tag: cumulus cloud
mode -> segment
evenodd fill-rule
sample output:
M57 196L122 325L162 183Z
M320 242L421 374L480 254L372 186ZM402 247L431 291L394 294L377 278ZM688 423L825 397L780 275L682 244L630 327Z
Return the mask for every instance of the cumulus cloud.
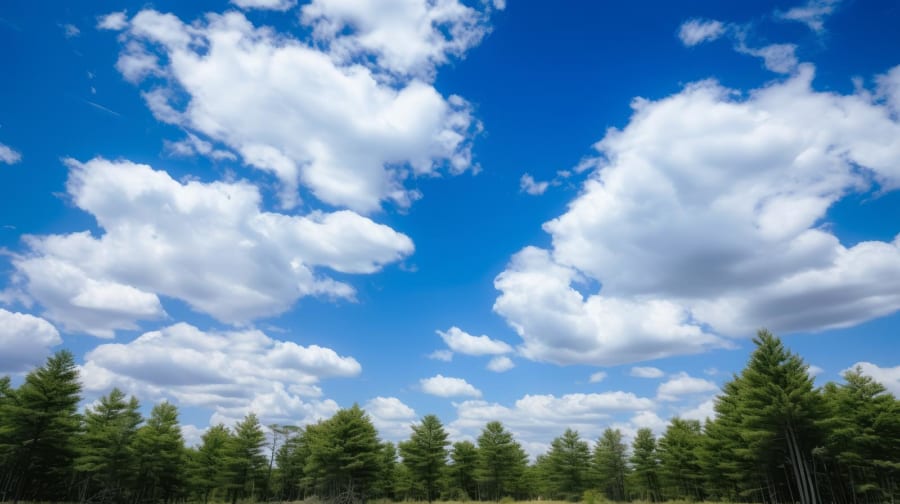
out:
M522 175L520 182L520 191L524 192L531 195L541 195L546 191L550 183L546 181L538 182L528 173Z
M639 397L629 392L614 391L601 393L553 395L525 395L510 406L479 400L469 400L456 404L457 418L448 424L448 431L456 439L476 439L484 425L492 420L501 421L532 456L545 452L548 442L568 428L578 430L584 439L590 440L598 437L614 414L648 411L654 408L654 400Z
M189 157L197 155L206 156L214 160L228 160L233 161L238 159L233 153L228 151L217 149L209 142L205 141L193 134L188 133L187 137L180 141L173 142L168 140L164 141L164 145L167 151L174 156Z
M658 368L652 367L644 367L639 366L635 367L632 367L630 371L630 375L634 377L645 378L660 378L664 376L664 372Z
M702 423L708 419L712 420L716 418L715 405L715 397L705 400L696 406L682 411L678 416L683 419L700 421Z
M465 5L458 0L393 0L350 2L339 0L314 0L302 8L302 21L312 27L315 38L325 43L332 56L341 61L352 61L360 55L369 55L375 58L377 68L396 73L429 76L435 67L448 61L449 57L462 55L470 48L478 44L489 30L486 13Z
M296 0L231 0L231 3L243 9L255 9L281 11L285 11L293 8L296 4Z
M458 397L462 396L477 397L481 397L481 391L470 384L463 378L447 377L439 374L433 377L420 380L420 385L423 392L433 395L443 397Z
M129 25L125 11L121 11L119 12L113 12L100 17L97 24L97 28L101 30L121 31Z
M713 41L723 36L726 32L726 27L722 22L714 20L708 20L692 19L682 24L679 31L679 38L685 46L690 47L706 42Z
M807 25L813 32L822 33L824 30L824 22L826 18L832 14L842 0L809 0L806 4L792 8L785 12L776 12L776 16L782 19L787 20L800 22Z
M337 410L335 401L320 398L322 393L317 384L324 378L357 376L362 370L355 358L338 355L334 350L315 345L303 346L290 341L274 340L259 330L203 331L184 322L141 335L131 342L102 344L87 353L80 371L85 391L99 395L115 386L147 400L171 399L182 405L203 407L213 411L211 423L224 422L230 424L252 411L265 416L266 423L309 422L325 417Z
M330 213L316 211L301 217L262 211L259 190L244 182L179 182L150 166L98 158L85 163L69 160L70 176L66 189L74 204L94 217L102 231L98 237L88 232L26 237L30 252L13 260L19 274L19 286L46 309L45 315L68 329L108 337L117 329L135 329L136 321L158 319L165 315L158 295L182 299L194 309L229 323L239 323L287 311L298 298L311 295L353 299L354 289L321 273L323 267L340 273L369 274L411 253L414 245L408 237L346 209Z
M436 331L451 351L466 355L480 356L483 355L497 355L512 352L512 347L503 341L495 340L485 335L475 336L468 333L455 326L446 331Z
M797 48L796 44L773 44L758 48L754 48L748 47L742 42L736 46L736 50L740 53L751 55L763 59L764 66L770 71L783 74L789 74L795 71L800 65L795 53Z
M0 373L17 373L26 371L39 364L49 355L51 348L63 342L56 328L46 320L29 314L8 311L0 307Z
M410 425L415 422L416 412L396 397L382 397L378 396L368 401L363 407L372 419L373 423L383 438L393 440L400 440L407 439L410 434Z
M718 390L718 386L709 380L693 377L684 372L682 372L673 376L665 382L659 385L657 392L657 398L664 401L679 401L685 396L689 396Z
M887 390L896 397L900 399L900 365L892 367L881 367L875 364L867 362L858 362L849 368L842 371L842 374L852 370L857 367L861 368L862 374L870 377L880 384L884 385Z
M624 129L611 129L596 146L600 155L592 160L593 171L565 213L543 225L552 238L552 248L527 247L516 254L494 283L500 294L493 307L523 339L522 356L562 364L610 365L699 352L731 344L726 338L751 336L755 327L766 326L777 332L814 331L850 326L900 309L900 235L890 241L867 241L844 246L825 223L829 207L849 194L872 190L891 191L900 186L900 124L890 105L898 94L890 85L877 97L863 90L847 95L813 90L814 67L804 63L788 78L745 93L727 89L712 80L693 83L680 92L657 101L635 99L633 117Z
M515 367L514 363L509 357L505 356L498 356L491 359L487 365L486 368L491 371L499 373L507 371Z
M826 371L822 368L818 366L814 365L810 365L808 368L808 374L813 377L815 377L820 375Z
M22 158L21 154L17 151L4 144L0 143L0 163L5 163L10 165L18 163Z
M173 15L145 9L133 16L122 39L123 47L116 66L126 79L142 87L146 103L157 119L221 143L237 153L246 165L266 172L280 181L279 197L284 208L297 206L299 186L307 187L317 199L328 204L366 212L377 211L385 200L404 208L421 196L416 190L407 188L404 182L411 177L461 173L474 168L470 142L480 127L467 102L459 96L444 97L420 74L479 41L483 23L457 20L484 16L454 0L435 3L423 1L400 2L392 8L370 2L342 2L318 0L304 6L303 17L318 38L317 42L301 40L266 27L255 27L240 11L209 15L189 25ZM378 69L411 71L414 75L385 77ZM360 65L370 54L377 58L375 68Z

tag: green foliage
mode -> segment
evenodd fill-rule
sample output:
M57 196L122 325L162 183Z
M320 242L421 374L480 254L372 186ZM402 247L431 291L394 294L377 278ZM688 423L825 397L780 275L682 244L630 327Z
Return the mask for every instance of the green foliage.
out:
M657 450L657 443L655 437L649 428L641 428L637 432L632 444L632 454L630 460L633 470L631 477L631 489L641 500L656 501L661 500L659 477L659 460Z
M131 486L137 460L132 446L139 426L143 419L139 411L139 401L133 396L126 402L125 394L115 387L107 396L101 397L95 407L87 409L85 413L85 424L79 447L79 455L74 462L75 470L88 476L86 495L100 495L105 500L120 502L125 501L125 490Z
M333 417L314 426L309 426L306 431L308 438L310 452L304 472L312 479L320 495L327 498L342 496L361 498L366 496L379 470L379 442L376 431L369 417L357 404L351 408L339 410Z
M187 456L179 424L177 407L167 402L163 402L154 407L145 425L138 429L134 441L140 494L151 500L169 500L179 497L184 491Z
M16 390L11 390L8 378L0 384L0 392L3 398L0 406L0 458L3 462L16 499L39 500L57 500L69 490L65 484L72 481L74 459L77 454L77 436L80 426L80 417L77 412L81 388L72 353L63 350L48 358L44 365L28 373L23 384Z
M483 497L490 498L496 500L514 490L524 472L527 462L527 456L520 446L513 438L512 434L505 429L500 422L492 421L486 425L478 439L478 460L476 468L476 477L484 489Z
M446 433L439 419L434 415L426 415L420 424L413 425L410 439L399 444L400 454L413 477L421 483L426 500L430 503L439 495L439 482L448 457L447 448L449 444Z
M478 496L477 478L478 450L474 444L468 441L463 441L454 443L450 454L451 464L448 472L450 476L451 484L465 496L464 500L473 499Z
M227 487L230 494L232 504L236 503L238 499L253 495L255 490L259 485L267 461L262 451L266 438L258 419L255 414L251 413L235 426L234 435L229 437L226 446L226 464L225 464Z
M562 436L556 438L552 441L550 450L546 457L543 475L547 481L551 497L573 501L578 501L589 484L591 457L588 442L582 441L578 432L568 428Z
M593 457L592 471L594 480L598 486L609 499L616 501L626 500L626 493L625 483L629 470L626 460L626 452L627 448L623 441L621 430L606 428L598 440L595 446Z
M209 428L203 435L200 447L190 451L189 478L195 493L204 503L208 502L215 489L225 486L227 474L226 466L230 437L230 432L222 423Z
M684 420L676 417L672 419L658 445L658 451L660 463L660 474L663 485L663 494L668 498L695 500L703 500L703 478L698 451L702 441L702 435L700 423L695 420Z

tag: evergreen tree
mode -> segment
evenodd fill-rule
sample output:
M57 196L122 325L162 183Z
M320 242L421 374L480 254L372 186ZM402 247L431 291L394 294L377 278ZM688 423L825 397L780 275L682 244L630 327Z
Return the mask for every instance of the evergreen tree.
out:
M546 470L540 471L547 480L552 497L573 501L580 500L584 491L589 485L591 453L588 443L582 440L577 431L568 428L563 435L554 439L546 459Z
M230 439L231 435L228 429L222 423L209 428L203 435L199 447L191 452L190 475L191 485L201 498L202 502L207 503L215 490L224 486L226 482L227 459Z
M281 446L276 454L276 470L274 475L276 494L281 501L290 501L301 500L305 497L304 474L304 468L309 452L304 429L300 427L290 426L285 426L285 439Z
M397 461L397 449L392 442L382 442L379 452L379 461L378 474L373 485L372 493L375 498L393 499L395 492L394 488L395 484Z
M660 473L665 496L671 498L698 500L703 498L702 486L703 480L698 452L702 439L701 424L695 420L684 420L676 417L671 420L663 436L659 441L658 448L660 463Z
M235 504L237 500L246 496L253 496L254 492L266 466L266 458L262 451L266 438L258 419L255 414L251 413L235 426L234 435L229 438L226 450L228 488L231 495L231 503Z
M304 471L317 485L321 496L327 498L358 498L365 499L379 468L379 453L380 445L376 431L369 417L357 404L351 408L340 410L328 420L307 428L310 447L310 454Z
M478 439L478 455L477 476L485 491L482 496L497 500L515 490L517 484L527 466L527 456L520 446L513 438L512 434L505 429L500 422L492 421L486 425Z
M656 439L650 428L641 428L637 432L632 444L632 454L630 460L633 469L632 478L632 487L641 500L657 501L661 500L659 485L659 464Z
M625 500L626 494L625 482L628 475L628 469L626 457L627 448L622 439L622 433L617 429L606 428L598 440L595 446L592 469L595 481L608 498L615 501Z
M75 461L75 470L88 475L86 497L98 494L104 501L123 502L126 497L125 492L131 485L135 470L136 458L132 446L138 427L143 420L139 410L138 400L132 396L126 403L126 395L116 387L107 396L101 397L95 407L87 409L85 413L85 430L81 438L79 454Z
M446 433L439 419L434 415L426 415L421 423L412 426L412 434L409 440L399 444L400 454L413 477L422 485L426 500L430 503L438 496L439 484L448 456L447 448L449 444Z
M0 385L3 399L0 404L0 459L5 461L8 474L6 485L15 500L64 500L73 481L73 461L77 453L76 437L80 427L80 418L77 412L81 388L73 355L64 349L48 358L45 364L27 374L24 383L16 390L10 388L8 378Z
M468 441L454 442L450 455L451 463L449 470L451 484L463 493L465 500L478 498L478 489L476 475L478 460L478 451L476 446L472 443Z
M146 424L139 428L134 438L134 451L137 458L138 480L141 484L138 499L154 501L162 500L167 502L180 496L184 489L186 461L186 452L179 424L177 408L169 402L163 402L154 407Z

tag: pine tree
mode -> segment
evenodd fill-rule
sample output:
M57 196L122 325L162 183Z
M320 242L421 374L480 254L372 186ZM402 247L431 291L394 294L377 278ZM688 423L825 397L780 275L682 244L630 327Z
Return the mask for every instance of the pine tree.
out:
M138 480L141 484L138 498L155 501L160 500L168 501L176 498L182 493L185 481L186 455L183 437L179 425L177 408L169 402L163 402L154 407L146 424L139 428L134 438L134 449L137 458Z
M378 461L379 465L378 469L378 473L373 484L372 493L374 497L384 499L393 499L396 474L397 460L397 447L391 442L382 442L380 448Z
M253 496L254 491L263 474L262 472L266 465L266 458L262 451L266 439L260 423L255 414L251 413L235 426L234 435L229 437L226 447L226 466L228 486L232 504L236 503L238 499L248 496Z
M86 497L98 494L103 500L115 502L125 501L125 492L130 487L136 467L136 458L132 446L138 427L143 420L139 410L138 400L132 396L126 403L126 395L115 387L107 396L101 397L95 407L87 409L85 413L85 430L81 438L78 456L75 461L75 470L88 475Z
M492 421L486 425L478 439L478 455L477 478L486 490L482 497L488 497L497 500L515 490L517 484L527 465L527 456L510 432L506 431L500 422Z
M80 418L77 412L81 388L73 355L64 349L51 356L43 366L28 373L23 384L16 390L10 389L8 380L2 385L4 398L0 415L0 460L6 461L12 493L15 500L64 500L73 480L73 461L77 453L77 436L80 426Z
M446 433L439 419L434 415L428 415L423 418L421 423L412 426L412 434L409 440L399 444L400 454L413 477L422 484L426 500L430 503L438 496L439 484L448 456L447 448L449 444Z
M622 439L622 433L617 429L606 428L598 440L595 446L592 469L595 481L608 498L615 501L625 500L626 494L625 482L628 475L628 468L626 458L626 446Z
M671 498L698 500L703 498L702 486L703 480L698 451L702 440L701 424L695 420L684 420L676 417L671 420L664 434L658 442L658 451L660 462L660 474L663 485L665 496Z
M655 502L661 500L659 484L659 464L656 439L650 428L641 428L637 432L632 444L632 454L630 459L633 469L632 478L634 490L642 500L647 500Z
M578 432L568 428L562 436L556 438L552 441L550 450L546 458L546 469L542 472L547 480L550 492L554 497L572 501L578 501L589 484L591 455L588 443L582 440Z
M192 450L190 460L190 480L192 488L198 493L204 503L207 503L215 490L225 486L228 450L231 435L228 429L222 423L209 428L203 435L201 439L201 444L196 450Z
M478 497L478 489L476 477L476 472L478 461L478 449L474 444L468 441L454 442L450 455L451 463L449 470L450 478L453 484L459 491L463 492L464 500L474 499Z
M359 406L354 404L352 408L340 410L329 419L317 425L307 427L307 434L310 447L310 453L305 469L308 478L314 481L320 491L319 495L326 498L337 498L365 499L374 479L378 475L380 445L376 431L369 417Z

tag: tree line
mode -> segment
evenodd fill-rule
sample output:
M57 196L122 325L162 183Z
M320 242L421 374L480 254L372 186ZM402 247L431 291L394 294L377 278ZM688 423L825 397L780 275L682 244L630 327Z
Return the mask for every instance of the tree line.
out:
M9 377L0 378L0 500L107 502L115 503L172 502L236 502L240 500L300 500L313 497L332 502L353 503L375 498L398 501L542 499L594 502L601 500L779 502L862 504L895 501L900 494L900 401L858 369L844 373L844 383L829 383L817 390L804 362L767 331L760 331L754 341L756 348L744 369L725 384L715 403L716 418L700 421L673 418L658 439L649 428L638 430L629 448L618 429L607 428L592 445L571 428L552 441L549 450L531 462L513 434L498 421L487 422L476 440L451 443L439 418L429 414L412 426L409 439L396 443L381 440L366 411L355 405L313 425L263 425L253 413L232 427L210 426L197 447L185 447L176 407L168 402L158 403L144 420L138 400L115 389L79 413L81 387L73 354L60 350L13 388Z

